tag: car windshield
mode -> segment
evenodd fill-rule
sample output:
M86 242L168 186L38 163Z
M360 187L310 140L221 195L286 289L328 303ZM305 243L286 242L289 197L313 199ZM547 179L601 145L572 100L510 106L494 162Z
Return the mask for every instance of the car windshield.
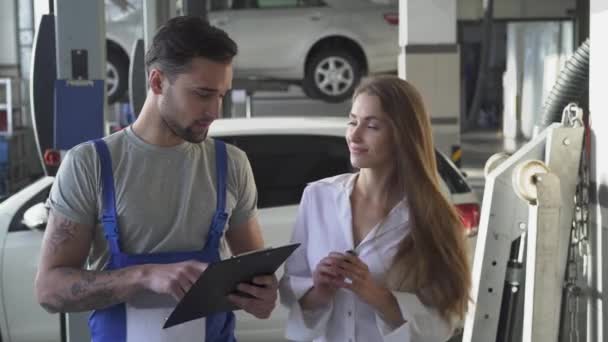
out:
M436 156L438 172L440 176L444 181L452 194L459 194L471 192L471 189L463 177L446 159L441 153L437 152Z

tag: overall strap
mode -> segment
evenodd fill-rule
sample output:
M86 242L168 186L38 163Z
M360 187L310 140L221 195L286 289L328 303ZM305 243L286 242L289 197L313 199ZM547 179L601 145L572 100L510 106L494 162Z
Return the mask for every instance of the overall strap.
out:
M116 254L120 253L120 248L117 217L115 203L115 194L114 181L112 169L112 162L109 150L104 140L98 139L93 141L98 154L101 168L102 194L103 201L102 206L102 219L106 240L107 240L112 254Z
M225 212L226 200L226 191L227 157L227 151L226 146L224 142L216 139L215 142L216 162L217 194L217 201L216 212Z
M209 230L209 235L207 243L207 246L214 246L211 248L215 249L219 248L220 241L228 216L225 211L226 205L226 194L227 188L226 184L227 172L227 152L225 142L215 139L216 167L216 188L217 192L216 205L216 211L212 219L211 226Z

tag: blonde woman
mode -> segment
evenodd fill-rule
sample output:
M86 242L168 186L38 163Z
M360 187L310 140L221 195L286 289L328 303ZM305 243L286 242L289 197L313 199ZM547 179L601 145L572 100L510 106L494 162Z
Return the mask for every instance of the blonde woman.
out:
M464 231L457 211L441 193L429 120L420 95L411 84L396 77L385 76L364 80L355 92L346 134L352 164L359 172L321 180L311 184L304 191L292 240L303 244L286 263L285 274L280 283L281 301L290 311L286 332L287 339L297 340L365 342L378 341L445 341L451 336L455 322L463 317L467 308L470 285L470 270L466 256Z

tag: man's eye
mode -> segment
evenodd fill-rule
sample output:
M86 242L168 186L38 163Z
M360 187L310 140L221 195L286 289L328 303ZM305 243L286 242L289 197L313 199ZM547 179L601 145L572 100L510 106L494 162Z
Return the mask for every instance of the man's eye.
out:
M195 92L196 95L201 98L208 98L212 95L209 93Z
M354 121L350 121L346 124L350 126L355 126L356 124L356 122Z

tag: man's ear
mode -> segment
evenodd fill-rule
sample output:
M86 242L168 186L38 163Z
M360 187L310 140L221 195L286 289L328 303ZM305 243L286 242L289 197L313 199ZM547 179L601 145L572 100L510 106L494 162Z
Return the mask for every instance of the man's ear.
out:
M161 70L154 68L150 70L149 74L148 81L150 88L154 94L158 95L162 94L162 87L165 76Z

